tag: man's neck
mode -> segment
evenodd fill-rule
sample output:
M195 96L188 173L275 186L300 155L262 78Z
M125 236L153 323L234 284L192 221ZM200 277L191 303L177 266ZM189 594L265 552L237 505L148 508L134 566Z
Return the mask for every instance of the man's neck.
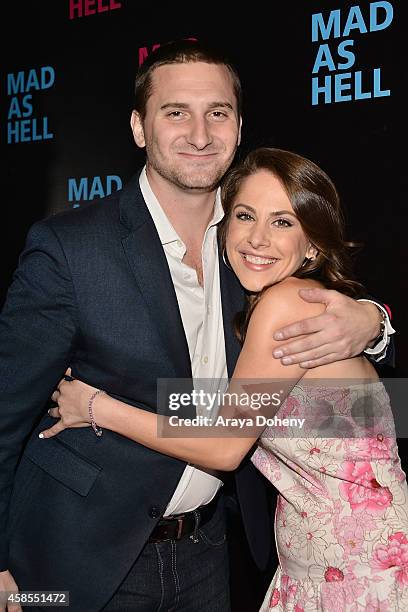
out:
M190 191L181 189L159 176L156 172L152 172L147 166L147 177L151 188L166 215L170 221L180 238L186 243L202 243L205 231L214 214L214 207L216 195L216 190L208 192L197 192L193 190Z

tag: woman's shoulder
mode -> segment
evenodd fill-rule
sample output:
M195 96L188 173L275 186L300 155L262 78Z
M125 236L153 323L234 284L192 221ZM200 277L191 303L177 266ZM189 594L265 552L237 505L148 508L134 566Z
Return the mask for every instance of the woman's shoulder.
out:
M279 282L272 285L265 290L264 295L273 294L278 295L285 292L296 292L302 289L312 289L316 288L325 289L324 285L320 282L314 279L308 278L299 278L292 276L290 276Z
M289 308L292 304L295 309L298 303L304 307L308 304L310 307L323 306L319 303L311 303L307 302L300 297L299 292L302 289L308 290L313 289L325 289L323 284L313 279L303 278L289 277L273 285L265 290L258 304L259 305L263 304L264 308L269 307L276 307L277 303L285 303Z
M254 323L258 320L267 320L272 327L276 325L282 326L293 322L321 314L325 309L325 305L319 302L308 302L302 299L299 294L299 290L304 289L324 289L324 285L313 279L289 277L282 281L273 285L265 290L254 310L251 320L254 319Z

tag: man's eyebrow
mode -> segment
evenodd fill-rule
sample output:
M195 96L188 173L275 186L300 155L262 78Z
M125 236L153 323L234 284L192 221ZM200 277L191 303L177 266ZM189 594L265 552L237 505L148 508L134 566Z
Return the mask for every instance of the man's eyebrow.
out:
M187 109L191 106L187 103L174 101L175 102L169 102L161 105L160 109L165 110L169 108L176 108ZM231 103L224 101L213 101L207 107L211 109L216 108L227 108L234 111L233 105Z
M209 104L209 108L213 108L220 107L227 108L231 110L234 110L233 106L230 102L224 101L216 101Z
M162 110L164 110L168 108L175 108L173 107L181 108L185 108L185 109L189 108L189 105L187 103L175 102L177 101L173 102L169 102L165 104L164 104L159 108Z

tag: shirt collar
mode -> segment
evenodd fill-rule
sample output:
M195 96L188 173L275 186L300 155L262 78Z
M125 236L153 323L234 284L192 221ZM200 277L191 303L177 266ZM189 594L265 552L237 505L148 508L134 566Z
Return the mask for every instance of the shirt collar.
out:
M216 194L213 218L208 226L212 226L217 224L223 219L224 215L224 213L221 201L221 190L222 189L218 188Z
M146 165L140 175L139 182L141 191L147 207L152 217L162 245L163 245L180 240L179 236L167 217L159 203L149 184L146 172Z

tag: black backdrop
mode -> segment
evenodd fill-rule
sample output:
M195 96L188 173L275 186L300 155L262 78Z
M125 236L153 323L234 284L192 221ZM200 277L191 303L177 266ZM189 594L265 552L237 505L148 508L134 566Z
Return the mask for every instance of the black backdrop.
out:
M382 375L405 377L408 371L406 299L408 284L406 272L408 258L405 201L407 183L403 150L397 150L406 122L403 0L380 2L333 2L325 0L250 3L223 7L220 3L159 4L124 0L28 0L24 2L6 2L2 7L3 41L8 34L7 52L3 55L2 94L0 98L2 159L7 161L2 206L3 232L0 285L0 303L4 297L30 224L43 217L84 203L85 199L106 194L108 176L115 187L126 182L143 161L143 154L135 148L129 127L134 75L140 60L158 43L189 37L213 41L225 48L240 71L244 89L244 131L239 156L256 146L269 145L290 149L313 159L331 175L339 189L347 214L349 238L366 243L357 261L359 277L371 293L390 305L396 330L397 368ZM318 104L312 104L312 77L323 83L326 76L344 86L338 95L353 99L325 103L321 93ZM327 24L331 10L334 22L328 40L312 41L312 14L323 13L323 22ZM317 53L325 53L326 66L313 74ZM385 20L393 8L393 19L387 27L375 26ZM361 94L356 93L355 72L361 74ZM354 51L355 62L347 67L347 52ZM41 84L41 69L45 66L44 80ZM370 10L374 11L370 29Z
M387 3L318 1L257 3L224 11L216 5L200 3L194 8L142 3L135 0L46 0L8 3L3 8L3 28L10 36L3 62L1 107L3 159L7 159L3 213L7 220L4 234L0 298L4 297L28 228L34 221L107 192L107 176L116 176L120 179L109 179L115 189L119 181L125 183L144 159L132 141L129 125L134 75L142 56L164 41L193 37L215 41L227 50L241 73L244 89L244 138L239 155L258 145L274 145L304 154L323 166L337 184L347 212L349 238L366 243L358 258L358 274L369 290L391 306L397 330L398 376L406 375L408 355L405 339L407 327L403 297L407 292L407 249L404 229L406 180L402 159L397 152L397 139L405 125L403 21L401 0ZM361 72L362 91L372 98L326 103L321 93L318 105L312 105L311 87L313 75L323 84L325 76L343 79L343 96L355 97L354 72ZM312 14L321 13L327 25L331 11L338 9L341 37L335 38L335 21L328 40L312 41ZM387 28L370 31L369 15L375 3L394 8L392 21ZM312 74L320 44L329 46L333 64ZM356 63L345 70L345 58L338 55L338 44L351 39ZM390 94L374 98L373 69L380 70L380 93L389 90ZM41 90L41 67L50 67L45 72L45 86L51 81L51 68L55 76L52 86ZM387 9L377 7L378 24L386 21ZM28 93L32 98L22 103ZM32 114L26 108L31 102ZM331 62L326 52L326 64Z
M129 127L134 75L141 59L158 43L190 37L213 41L225 48L240 71L244 89L244 131L239 156L256 146L271 145L296 151L318 162L335 180L347 213L348 237L366 244L356 260L359 276L370 292L391 306L396 334L397 370L382 374L405 376L408 370L407 321L404 298L408 291L405 195L407 184L403 153L397 150L406 121L403 2L334 2L326 1L253 3L248 7L230 9L202 3L190 8L124 0L46 0L6 3L2 10L3 38L8 35L7 53L3 55L2 94L0 101L2 159L7 161L2 206L6 229L3 233L0 284L0 302L3 300L30 224L42 217L78 205L108 192L107 180L115 187L127 181L143 160L143 154L134 145ZM321 86L326 76L343 80L342 96L356 97L355 72L361 73L362 91L371 98L325 103L321 93L318 104L312 104L312 77L317 77ZM312 15L322 13L322 23L327 24L338 12L338 33L335 18L327 40L312 41ZM351 39L348 49L355 53L355 62L349 69L337 46ZM331 52L322 57L329 65L312 74L319 48L324 43ZM380 75L376 98L373 71ZM370 27L370 12L377 8Z

